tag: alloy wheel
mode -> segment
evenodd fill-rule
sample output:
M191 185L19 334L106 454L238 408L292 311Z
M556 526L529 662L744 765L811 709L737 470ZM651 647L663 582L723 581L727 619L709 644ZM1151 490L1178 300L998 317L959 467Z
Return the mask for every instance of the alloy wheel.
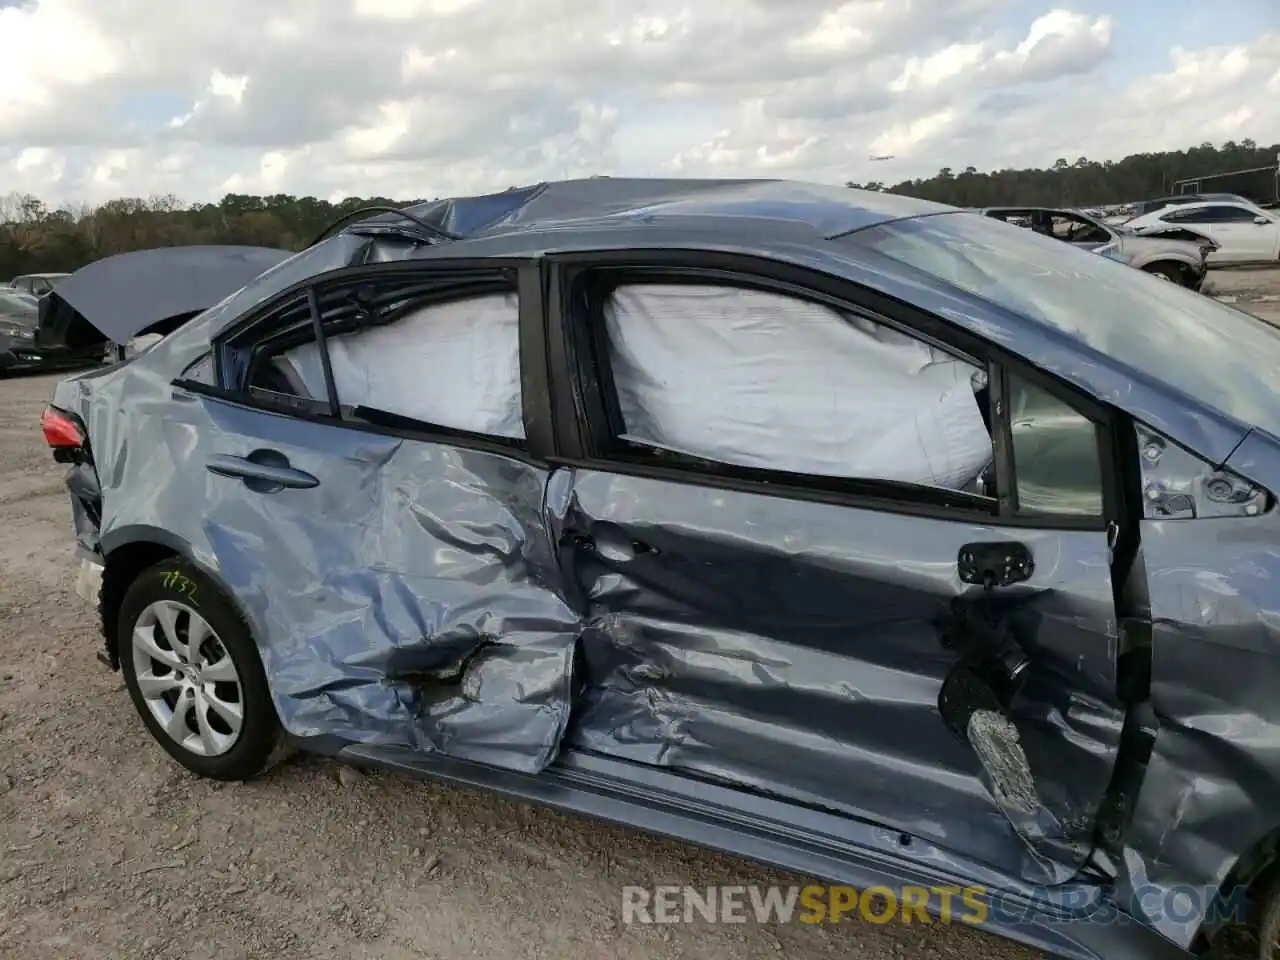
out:
M167 600L150 603L138 617L132 633L132 659L139 692L154 719L174 742L193 754L206 757L220 756L233 748L239 738L244 721L244 693L237 666L209 623L194 608L181 602Z

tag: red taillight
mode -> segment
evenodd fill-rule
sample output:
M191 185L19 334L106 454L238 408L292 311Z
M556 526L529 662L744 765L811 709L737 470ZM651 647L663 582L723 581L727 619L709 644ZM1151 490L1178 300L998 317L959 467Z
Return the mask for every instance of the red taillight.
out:
M73 418L53 407L46 407L41 416L40 424L45 439L49 446L54 449L79 448L83 446L85 438L79 426Z

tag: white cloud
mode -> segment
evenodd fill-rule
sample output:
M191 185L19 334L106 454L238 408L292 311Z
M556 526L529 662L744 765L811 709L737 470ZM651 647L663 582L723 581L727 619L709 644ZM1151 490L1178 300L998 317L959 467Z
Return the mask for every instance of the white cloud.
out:
M297 156L305 156L305 150L298 154L292 154L282 151L270 151L261 156L257 165L257 170L251 173L234 173L223 182L222 189L227 193L268 194L282 192L290 172L291 165Z
M1057 156L1106 158L1229 138L1280 141L1280 33L1244 35L1238 44L1205 48L1173 18L1156 17L1150 4L1120 5L1110 17L1084 13L1062 0L757 0L603 0L585 5L564 0L275 0L268 10L247 0L180 5L156 0L29 0L21 7L0 9L0 160L4 189L29 190L56 202L173 192L187 199L212 199L229 190L414 197L491 190L552 177L593 174L787 176L838 182L929 175L940 167L1048 165ZM1142 63L1127 53L1158 29L1166 49Z
M237 104L242 103L249 81L248 75L229 76L216 69L211 76L209 83L209 93L213 96L226 98Z
M376 20L414 22L427 17L459 13L480 0L354 0L354 11L356 16Z
M922 145L935 140L954 124L957 114L953 109L947 108L907 123L899 124L885 131L869 144L869 148L872 154L878 156L891 155L895 158L900 155L909 155Z
M387 153L410 131L413 110L408 102L386 102L377 106L373 122L367 125L351 128L343 133L343 144L348 154L357 157L369 157Z

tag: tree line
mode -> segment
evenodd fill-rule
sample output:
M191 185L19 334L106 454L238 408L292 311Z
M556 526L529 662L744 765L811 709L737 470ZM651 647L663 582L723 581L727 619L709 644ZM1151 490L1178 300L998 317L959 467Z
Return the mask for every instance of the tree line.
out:
M970 166L957 173L949 166L930 178L909 180L891 185L876 181L861 184L850 182L847 186L911 196L961 206L1008 206L1093 207L1120 204L1167 195L1182 181L1268 166L1274 170L1242 178L1202 181L1202 192L1239 192L1245 182L1254 190L1270 191L1270 200L1276 200L1274 172L1280 145L1262 146L1247 139L1218 146L1208 143L1180 151L1133 154L1117 161L1095 161L1081 156L1073 162L1061 157L1048 169L1007 169L983 173Z
M176 196L116 199L98 206L51 207L33 195L13 194L0 198L0 283L22 273L70 272L94 260L114 254L153 247L195 244L240 244L298 250L312 242L317 234L339 217L367 204L405 206L418 200L392 200L384 197L350 198L336 204L315 198L280 194L267 196L229 194L216 203L183 204Z
M336 218L367 204L405 205L419 201L379 197L347 199L335 204L309 196L229 194L216 203L185 204L173 196L117 199L99 206L52 207L33 195L13 194L0 198L0 282L22 273L69 272L104 256L148 247L193 244L246 244L300 250ZM1280 145L1260 147L1250 139L1216 146L1206 143L1185 151L1135 154L1118 161L1058 160L1048 169L1002 170L982 173L969 166L959 173L945 167L932 177L893 184L850 182L847 186L903 194L963 206L1012 205L1081 206L1120 203L1162 195L1178 180L1275 164ZM1205 185L1205 190L1230 188Z

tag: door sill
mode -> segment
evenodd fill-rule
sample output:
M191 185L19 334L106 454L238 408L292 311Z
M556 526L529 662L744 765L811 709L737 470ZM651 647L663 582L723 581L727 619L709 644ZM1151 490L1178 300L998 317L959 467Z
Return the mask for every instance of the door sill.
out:
M1100 885L1074 881L1054 888L1033 887L922 839L894 830L635 763L571 750L540 774L526 774L422 752L329 741L300 744L354 762L398 771L412 776L463 785L703 846L782 869L861 889L871 886L982 887L991 906L985 921L977 926L1062 957L1097 958L1122 955L1139 960L1187 956L1182 950L1147 927L1129 920L1119 922ZM942 904L939 897L930 896L927 908L933 913ZM1109 923L1098 922L1099 912L1112 916Z

